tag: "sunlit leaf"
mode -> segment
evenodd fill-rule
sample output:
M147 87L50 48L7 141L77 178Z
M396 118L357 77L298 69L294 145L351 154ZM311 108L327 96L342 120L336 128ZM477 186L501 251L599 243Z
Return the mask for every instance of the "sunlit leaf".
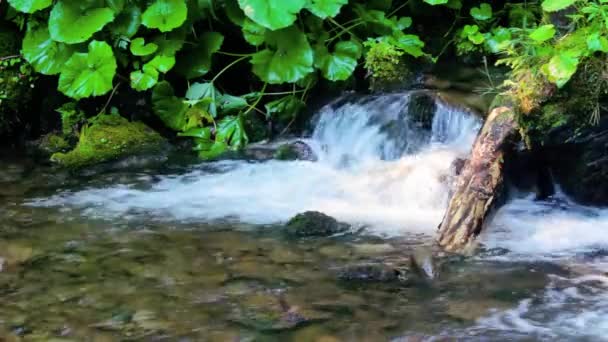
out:
M306 4L306 8L315 15L320 18L325 19L329 17L335 17L339 13L342 6L347 4L349 0L311 0Z
M145 11L142 16L142 23L145 27L158 29L162 32L167 32L179 27L186 21L188 9L185 0L155 0Z
M51 6L53 0L8 0L8 2L12 7L21 12L28 13L33 13Z
M351 76L357 65L358 60L362 54L362 46L358 43L354 41L344 41L336 44L334 48L334 52L330 53L324 45L320 45L315 48L315 66L321 70L325 78L332 81L342 81L347 79Z
M75 50L73 46L53 41L47 28L41 27L34 28L34 25L29 25L23 41L22 52L25 59L33 66L36 71L46 75L52 75L59 74L70 57L71 57Z
M556 32L556 30L553 24L549 24L547 25L543 25L539 27L530 33L530 38L538 42L544 42L554 37Z
M142 38L137 38L131 41L130 49L133 55L138 56L145 56L150 55L157 51L159 46L154 43L145 44L145 40Z
M296 15L302 10L307 3L307 0L238 0L241 9L244 11L245 15L257 23L271 30L276 30L288 27L294 23L296 19Z
M576 1L577 0L544 0L542 3L542 7L544 11L551 12L555 12L564 9L573 5Z
M114 13L111 8L102 7L102 8L83 6L77 2L65 0L59 0L54 6L50 13L49 22L49 29L51 38L56 41L71 44L81 43L88 40L97 32L114 19Z
M491 5L487 3L482 3L479 7L475 7L471 8L470 13L471 16L475 19L481 21L485 21L491 19L493 14Z

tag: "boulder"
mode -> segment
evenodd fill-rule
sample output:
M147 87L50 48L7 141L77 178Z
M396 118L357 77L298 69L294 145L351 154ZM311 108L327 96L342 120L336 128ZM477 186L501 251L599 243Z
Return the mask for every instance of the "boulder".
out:
M349 229L349 225L338 221L334 218L320 212L308 211L297 215L288 222L286 226L286 230L289 235L296 237L323 237L345 232Z
M306 142L299 140L295 141L253 144L248 146L244 151L244 157L258 161L266 161L275 159L277 160L292 161L296 160L316 162L318 158L311 147Z
M387 265L375 263L365 263L363 264L355 264L342 267L337 270L337 277L341 280L350 283L387 283L396 282L401 279L401 271Z
M90 123L81 130L78 143L74 149L66 153L59 152L51 155L51 161L70 169L77 169L111 161L115 161L138 154L157 153L166 146L166 140L154 131L141 122L131 122L117 114L101 114L88 121Z

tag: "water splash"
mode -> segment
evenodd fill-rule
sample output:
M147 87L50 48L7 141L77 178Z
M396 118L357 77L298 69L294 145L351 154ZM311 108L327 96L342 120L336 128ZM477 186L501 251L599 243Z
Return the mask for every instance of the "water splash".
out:
M372 225L377 232L387 234L411 231L432 233L440 220L447 202L448 187L445 180L454 159L467 153L480 126L480 120L472 115L439 103L429 126L409 114L410 93L366 97L327 106L321 110L319 121L311 139L306 139L320 159L316 163L303 161L252 163L241 161L225 161L204 164L186 174L167 176L153 183L111 185L72 192L65 192L50 198L33 200L30 204L40 206L62 206L68 209L80 209L87 216L121 218L142 217L158 220L201 221L227 218L249 223L264 224L284 221L299 212L307 210L318 210L349 222Z

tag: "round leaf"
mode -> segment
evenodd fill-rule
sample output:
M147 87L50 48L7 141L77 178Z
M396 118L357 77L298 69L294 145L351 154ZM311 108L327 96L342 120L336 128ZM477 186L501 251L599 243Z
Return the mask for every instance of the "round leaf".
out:
M569 7L573 5L576 1L577 0L546 0L542 2L542 7L544 11L549 12L555 12Z
M52 39L56 41L71 44L81 43L86 41L92 37L94 33L100 31L103 27L114 19L114 12L109 8L82 8L78 2L71 2L64 0L59 0L52 10L49 19L49 30Z
M188 107L182 100L175 96L174 91L170 84L164 80L156 85L152 93L152 101L154 113L161 119L166 126L176 131L181 131L188 125L186 114Z
M313 71L313 52L305 35L295 27L291 27L283 30L268 32L266 36L266 40L268 48L255 54L251 60L253 67L253 71L258 77L264 81L272 84L289 83L295 82L303 78L308 74Z
M134 5L132 5L125 8L116 18L109 26L109 28L114 34L126 36L128 38L133 37L137 32L141 24L141 9Z
M34 28L29 24L27 31L23 41L22 52L25 59L33 66L36 71L46 75L52 75L59 74L65 64L74 52L74 47L66 44L56 42L51 39L49 31L46 27L42 27Z
M162 32L167 32L181 26L186 21L188 9L185 0L155 0L153 4L146 9L142 16L142 21L143 25L149 28L154 28L158 29Z
M254 46L258 46L263 44L265 40L265 33L267 29L264 27L247 18L243 22L242 33L243 31L243 36L247 42Z
M529 34L530 38L537 42L544 42L554 37L556 30L553 24L549 24L547 25L543 25L539 27Z
M450 1L448 0L424 0L424 2L434 6L437 5L441 5L446 4Z
M8 0L8 2L12 7L21 12L28 13L33 13L39 10L44 9L52 5L52 0Z
M342 6L348 3L348 0L312 0L305 6L309 11L320 18L325 19L329 17L335 17L339 13Z
M325 78L332 81L342 81L347 79L351 76L357 65L358 60L362 54L362 49L361 45L353 41L344 41L336 44L334 53L330 54L325 46L321 45L315 50L315 66L321 70Z
M166 73L172 69L175 64L175 57L173 56L167 56L159 55L157 56L156 56L149 62L145 65L152 67L158 71L162 73Z
M137 38L132 41L131 42L130 49L133 55L138 56L145 56L153 54L158 49L158 45L154 43L145 44L145 40L142 38Z
M587 39L587 45L589 49L590 50L594 52L599 51L604 52L608 52L608 40L606 37L602 36L601 37L599 33L595 33L590 35Z
M112 89L112 81L115 75L117 66L115 57L111 48L107 43L93 40L88 47L88 53L75 53L66 63L60 76L58 89L66 95L75 99L104 95Z
M138 91L144 91L150 89L158 82L159 72L154 68L148 65L144 65L143 71L135 71L130 74L131 86L134 89Z
M542 66L541 70L551 82L555 83L560 88L567 83L577 70L579 59L577 55L566 51L551 58L549 62Z
M483 3L478 7L473 7L470 11L471 16L475 19L477 20L484 21L488 20L492 18L492 8L489 4L485 3Z
M245 15L257 23L271 30L276 30L288 27L294 23L296 19L296 15L303 9L307 2L307 0L238 0L240 8L244 11Z

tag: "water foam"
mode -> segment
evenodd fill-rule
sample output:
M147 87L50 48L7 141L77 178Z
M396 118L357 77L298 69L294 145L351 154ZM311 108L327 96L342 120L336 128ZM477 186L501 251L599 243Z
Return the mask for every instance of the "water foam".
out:
M438 103L431 129L427 129L407 115L410 98L409 94L396 94L362 98L341 104L331 104L321 110L319 122L311 139L306 140L320 157L318 162L295 161L291 162L270 161L263 163L250 163L243 161L224 161L204 164L187 174L167 176L142 188L141 184L124 184L64 193L45 199L34 200L30 204L42 206L58 206L81 209L85 215L116 218L145 217L162 220L199 221L231 218L243 222L263 224L285 221L297 213L307 210L318 210L349 222L370 225L380 233L390 234L408 231L432 233L440 220L447 202L448 187L445 180L452 162L457 157L466 155L480 126L480 121L474 116Z

